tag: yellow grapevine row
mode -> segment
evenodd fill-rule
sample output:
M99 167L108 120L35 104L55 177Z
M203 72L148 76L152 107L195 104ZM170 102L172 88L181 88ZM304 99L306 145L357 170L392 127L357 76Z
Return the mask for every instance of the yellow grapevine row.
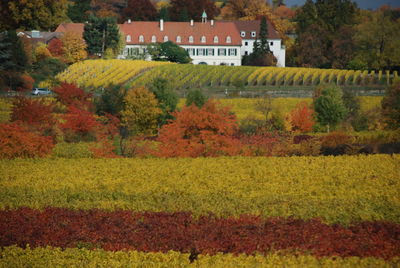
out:
M325 157L284 157L254 158L242 157L220 158L173 159L72 159L0 160L0 209L23 207L43 208L49 206L82 209L100 208L107 209L126 209L134 211L189 211L197 215L212 213L221 216L235 216L243 214L250 214L272 217L322 218L326 223L384 220L400 223L400 155L361 155L357 156Z
M86 61L75 63L66 70L57 76L60 81L79 84L78 86L86 88L93 88L106 87L112 85L121 85L133 78L141 72L157 66L168 64L164 62L139 61L137 60L86 60Z
M198 255L196 260L191 263L189 259L190 254L171 251L164 253L159 252L151 253L147 253L135 251L122 251L110 252L99 249L94 250L73 248L62 249L49 247L44 248L24 249L12 246L0 250L0 267L51 267L55 266L60 267L211 267L216 268L247 267L314 267L394 267L400 264L399 257L386 261L382 259L367 257L369 258L349 257L344 258L338 257L327 257L319 258L309 255L276 253L249 255L242 254L236 256L231 254L203 255Z
M266 85L279 86L299 86L297 85L310 86L328 83L333 83L339 85L364 85L387 84L391 83L395 77L398 77L397 72L392 73L388 72L375 74L375 72L347 70L304 68L290 68L268 67L230 66L208 66L188 65L162 66L159 72L147 72L141 77L134 82L134 84L141 85L145 85L149 83L156 77L161 77L175 81L178 88L184 88L214 86L233 86L237 80L247 86L262 86ZM183 81L175 78L184 73Z

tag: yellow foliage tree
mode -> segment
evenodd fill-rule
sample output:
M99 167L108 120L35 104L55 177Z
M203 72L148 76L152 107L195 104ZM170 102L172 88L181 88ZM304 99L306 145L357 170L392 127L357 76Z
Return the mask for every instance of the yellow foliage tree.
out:
M53 57L48 49L46 44L42 43L38 43L38 45L35 49L35 53L36 61L40 61L49 57Z
M87 54L86 49L87 45L79 34L72 32L67 32L61 37L61 41L63 42L64 57L66 62L69 63L73 63L81 60L86 58Z
M162 112L160 108L158 108L158 102L154 94L144 87L138 87L133 89L129 90L124 100L125 108L122 112L122 122L123 126L127 127L131 134L136 135L149 135L153 134L157 128L157 120L159 116Z

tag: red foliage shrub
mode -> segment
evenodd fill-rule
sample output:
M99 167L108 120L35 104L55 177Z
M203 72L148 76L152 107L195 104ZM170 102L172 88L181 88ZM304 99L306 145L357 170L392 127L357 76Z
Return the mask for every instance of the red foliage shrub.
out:
M39 131L44 134L49 134L56 123L53 113L54 105L52 104L47 104L41 99L31 99L21 96L14 99L13 104L11 116L11 121L18 121L22 122L27 125L30 129Z
M313 116L314 111L310 108L306 102L300 102L290 113L290 119L293 131L308 132L310 132L315 124L315 122Z
M325 147L335 147L339 145L348 144L352 144L352 143L354 139L352 136L347 134L343 132L332 132L323 137L322 138L322 146Z
M247 155L258 156L270 156L273 154L273 150L274 146L278 144L280 142L280 138L275 135L271 133L262 133L264 134L243 135L239 137L242 144L248 149L247 154Z
M54 58L55 57L61 57L64 55L63 44L61 40L57 38L51 40L49 44L48 45L48 49Z
M100 121L97 132L97 139L98 141L96 145L89 147L95 158L116 158L120 157L115 152L117 147L114 145L113 138L119 133L120 120L116 117L110 114L106 114L103 116L99 117L99 121Z
M58 87L54 88L53 90L57 95L57 100L63 104L67 106L74 106L80 109L88 110L92 107L92 103L91 99L92 95L79 88L75 85L73 84L63 83Z
M21 81L21 86L16 89L19 91L28 91L32 90L35 80L30 76L26 74L22 74L20 77Z
M29 131L27 128L15 122L15 123L4 124L0 124L0 158L6 158L10 159L19 157L21 158L42 157L50 153L54 145L51 137L45 137Z
M237 218L217 218L213 216L203 216L196 219L189 213L185 212L166 213L162 212L151 212L133 213L129 211L113 211L93 210L85 211L71 210L60 208L47 208L42 211L26 208L21 208L17 210L0 210L0 246L17 245L24 248L28 242L31 247L45 246L64 247L76 247L80 242L109 250L120 250L124 249L148 252L156 251L165 252L171 250L183 252L189 252L194 249L202 254L214 254L218 252L239 254L240 253L252 254L258 252L269 252L275 250L285 250L309 253L319 257L326 256L337 256L346 257L353 256L389 259L399 255L400 249L400 224L385 222L363 222L347 227L339 225L327 225L316 219L310 220L274 218L264 219L260 217L248 215Z
M75 141L85 140L86 141L95 140L97 132L101 125L97 122L94 114L88 111L80 109L74 106L68 106L68 112L62 116L63 123L60 125L60 129L64 132L66 140L70 142Z
M239 140L232 136L237 132L238 128L235 115L230 112L229 108L225 107L221 107L213 101L208 101L202 108L192 105L188 107L184 107L180 112L175 112L174 115L176 119L168 124L163 126L157 141L161 142L157 155L163 157L211 157L223 155L236 155L240 153L242 148Z

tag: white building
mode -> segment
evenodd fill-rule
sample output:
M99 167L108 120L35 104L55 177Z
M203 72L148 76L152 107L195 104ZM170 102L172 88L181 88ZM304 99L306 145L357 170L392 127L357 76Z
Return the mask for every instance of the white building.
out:
M242 56L252 54L255 40L259 40L260 21L208 21L204 12L202 22L164 22L163 20L157 21L129 21L119 25L120 30L124 35L126 39L126 46L119 58L124 58L135 57L139 55L145 55L146 48L151 44L171 41L187 50L194 64L223 65L240 66ZM279 35L274 26L268 20L268 40L270 48L277 60L277 66L281 67L285 67L285 48ZM60 25L55 32L75 31L83 36L83 24L73 23L66 23Z
M241 66L241 50L242 40L234 22L220 22L203 20L203 22L169 22L159 21L161 22L137 21L130 21L126 22L120 26L120 30L124 33L126 40L126 45L122 57L134 56L138 54L142 54L149 44L171 41L184 48L189 54L192 59L193 64L224 65Z
M242 39L241 54L242 56L251 54L253 52L254 44L256 40L260 41L260 37L259 35L260 29L260 25L261 21L234 21L235 24L240 33ZM285 47L282 43L279 33L277 32L275 28L269 20L267 20L268 36L267 40L269 44L270 49L274 55L277 59L277 67L285 67Z

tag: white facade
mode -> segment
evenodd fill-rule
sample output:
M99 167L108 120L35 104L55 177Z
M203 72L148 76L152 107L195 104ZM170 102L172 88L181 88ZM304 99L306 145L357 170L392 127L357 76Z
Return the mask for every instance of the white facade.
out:
M277 67L285 67L285 62L286 50L284 45L282 45L281 39L268 39L268 41L270 49L277 60ZM243 39L242 41L241 54L242 56L246 55L250 55L253 51L255 39Z

